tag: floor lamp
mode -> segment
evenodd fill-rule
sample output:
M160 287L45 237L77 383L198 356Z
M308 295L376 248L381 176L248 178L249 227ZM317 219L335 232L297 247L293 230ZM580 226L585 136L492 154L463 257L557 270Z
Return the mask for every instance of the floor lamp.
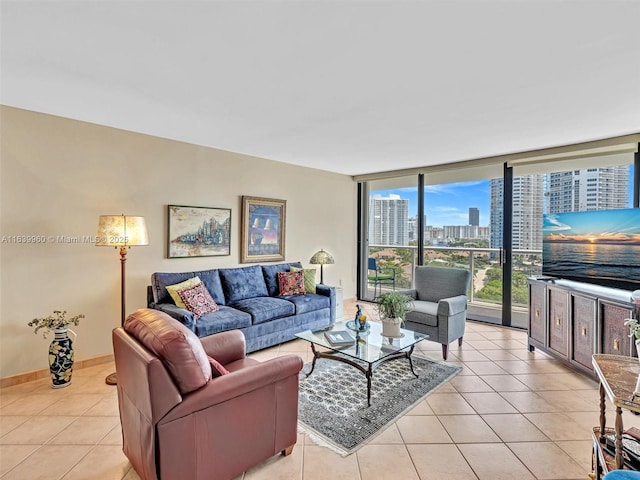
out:
M129 247L148 245L148 237L146 225L144 217L136 216L127 216L123 215L100 215L96 239L96 246L110 246L119 249L121 266L121 326L124 326L125 314L125 297L126 293L125 282L125 268L127 251ZM115 372L108 375L105 380L106 385L117 385L117 376Z
M324 284L323 279L323 264L333 264L335 263L334 259L331 254L321 249L321 250L317 252L313 255L309 261L310 264L320 264L321 276L320 284Z

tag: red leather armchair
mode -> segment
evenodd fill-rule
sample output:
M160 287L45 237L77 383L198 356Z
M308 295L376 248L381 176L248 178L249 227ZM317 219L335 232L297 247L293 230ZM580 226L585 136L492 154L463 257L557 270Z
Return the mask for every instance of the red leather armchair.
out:
M303 360L297 355L282 356L262 363L246 357L244 337L240 331L234 330L199 339L186 327L160 311L141 308L128 317L123 327L113 330L113 342L117 376L117 390L123 437L123 451L142 480L205 480L230 479L277 453L290 454L297 439L298 376ZM211 366L216 360L230 373L217 376Z

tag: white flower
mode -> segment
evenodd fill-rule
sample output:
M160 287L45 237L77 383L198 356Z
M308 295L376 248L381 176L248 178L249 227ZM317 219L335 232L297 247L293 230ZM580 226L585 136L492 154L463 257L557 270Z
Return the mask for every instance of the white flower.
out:
M628 318L624 323L624 325L628 326L631 332L629 336L630 338L635 337L636 339L640 339L640 324L638 320L633 318Z

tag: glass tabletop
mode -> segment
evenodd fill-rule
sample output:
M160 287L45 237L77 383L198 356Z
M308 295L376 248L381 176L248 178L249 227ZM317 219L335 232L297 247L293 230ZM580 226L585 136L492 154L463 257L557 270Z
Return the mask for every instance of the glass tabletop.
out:
M401 328L401 337L397 338L382 336L382 325L374 322L368 322L369 330L362 332L356 331L347 327L347 322L341 321L330 327L313 331L308 330L294 335L299 338L359 360L371 363L376 362L389 356L411 347L430 336ZM324 332L346 332L355 340L347 345L333 345L327 338Z

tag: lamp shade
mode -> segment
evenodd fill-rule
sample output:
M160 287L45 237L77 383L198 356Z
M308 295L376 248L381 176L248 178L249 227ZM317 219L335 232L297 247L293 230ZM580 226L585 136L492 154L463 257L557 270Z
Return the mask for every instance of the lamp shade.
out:
M110 246L114 247L123 246L140 246L149 244L146 223L144 217L138 216L127 216L123 215L100 215L96 239L96 246Z
M328 264L333 264L335 263L334 259L331 254L321 249L321 250L317 252L313 255L309 261L310 264L317 264L321 265Z

